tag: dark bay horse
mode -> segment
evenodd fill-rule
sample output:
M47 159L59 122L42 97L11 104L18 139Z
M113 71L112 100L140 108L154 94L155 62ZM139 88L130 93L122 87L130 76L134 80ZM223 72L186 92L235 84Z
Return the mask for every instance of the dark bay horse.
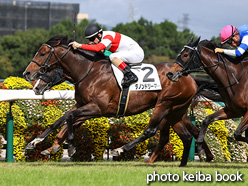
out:
M192 40L185 46L179 55L174 64L171 68L169 73L167 73L168 78L173 81L177 81L181 77L183 78L191 72L198 71L204 69L212 78L217 84L219 89L219 92L225 104L224 108L206 117L203 121L202 126L200 130L200 134L197 140L198 146L198 152L201 157L203 153L202 145L207 128L210 123L214 121L235 118L244 117L241 121L234 134L235 139L239 141L243 141L248 143L248 136L243 137L242 134L248 127L248 95L247 97L248 89L248 83L247 79L248 71L248 59L234 58L228 56L223 54L215 53L214 49L220 46L216 46L217 44L211 41L205 40L199 42L200 38L199 38L193 42Z
M87 119L105 116L110 117L116 116L118 108L119 100L121 91L114 76L109 60L103 58L98 56L90 57L92 53L88 51L81 52L72 50L68 45L67 37L63 36L55 36L41 46L31 62L25 70L24 75L27 80L33 80L41 76L41 79L34 89L37 94L42 93L53 85L53 82L59 82L62 76L61 81L67 80L75 84L75 96L76 104L73 108L60 118L40 135L28 144L27 148L34 148L36 144L43 140L54 130L65 125L58 135L53 146L55 148L65 140L68 135L68 142L69 146L68 150L69 154L74 154L73 139L73 126L82 124ZM125 115L132 115L137 114L154 107L154 111L147 127L144 131L142 135L130 143L123 146L119 150L124 151L128 151L135 146L145 140L154 135L159 127L161 131L159 143L148 162L153 162L160 151L169 140L169 127L172 126L182 140L184 145L184 150L182 160L180 166L185 166L187 163L192 136L197 137L199 132L198 128L193 125L186 115L190 103L196 92L197 88L195 81L191 76L183 77L176 83L169 81L166 75L170 68L169 64L155 64L158 71L162 87L162 91L131 91L129 97L129 101ZM213 157L207 146L204 145L207 152L207 159L210 161Z

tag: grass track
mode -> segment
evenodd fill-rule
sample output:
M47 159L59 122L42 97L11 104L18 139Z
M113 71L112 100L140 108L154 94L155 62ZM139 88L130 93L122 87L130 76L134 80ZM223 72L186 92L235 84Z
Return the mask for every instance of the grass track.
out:
M0 186L57 186L136 186L143 186L147 185L147 174L153 174L154 170L158 174L177 174L181 177L179 182L171 182L167 181L165 182L159 181L153 182L149 185L185 185L183 186L189 185L193 186L198 185L234 185L232 184L241 185L248 185L248 163L215 163L193 162L189 162L187 167L182 168L178 168L179 162L157 162L153 164L145 164L142 162L113 162L106 161L102 162L38 162L12 163L0 162ZM200 171L203 174L208 174L212 175L212 182L198 182L182 181L183 174L183 170L188 174L196 174L196 171ZM236 174L238 170L242 175L243 182L215 182L215 170L222 174Z

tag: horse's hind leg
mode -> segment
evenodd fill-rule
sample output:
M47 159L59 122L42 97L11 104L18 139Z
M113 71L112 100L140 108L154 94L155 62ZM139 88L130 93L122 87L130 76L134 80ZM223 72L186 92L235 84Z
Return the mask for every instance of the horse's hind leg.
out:
M160 140L158 145L152 155L147 162L149 163L153 163L164 146L169 140L169 131L170 123L173 127L174 131L178 134L182 141L184 146L184 148L182 160L180 166L186 166L188 159L190 148L191 146L192 136L187 129L183 122L181 121L170 119L166 124L162 123L161 123L162 125L160 126L161 130L160 135ZM175 123L177 124L174 124Z
M163 123L161 123L159 127L160 127L160 134L159 143L156 148L153 152L151 156L146 162L147 163L153 163L156 159L159 154L162 150L165 145L169 142L169 127L168 129L169 124L167 125ZM182 121L176 125L185 125L188 131L197 139L200 130L190 121L186 114L185 114ZM213 158L213 156L207 145L204 140L203 145L203 147L206 153L207 159L206 161L211 161ZM181 131L176 129L175 128L175 132L180 133L181 133Z
M199 135L200 130L193 124L187 116L186 113L183 118L183 123L191 134L192 134L195 139L197 139ZM209 162L214 159L213 155L208 147L208 146L204 140L203 143L203 149L205 150L206 156L206 161Z
M208 116L203 120L199 135L197 141L197 146L198 154L200 158L202 157L204 153L203 154L203 149L202 147L205 135L206 132L209 124L214 121L220 120L224 120L226 119L239 117L240 116L231 111L229 111L229 109L225 107L218 111Z
M164 105L156 106L153 113L149 123L145 130L144 131L140 136L129 143L119 148L115 149L111 152L113 155L117 155L121 153L122 152L131 150L132 148L149 138L155 135L157 131L159 125L170 110L170 106L169 106L172 103L168 102L169 105Z
M242 133L248 129L248 111L244 116L242 120L241 121L241 122L234 133L234 136L237 141L242 141L248 143L248 138L246 133L244 138L242 135Z

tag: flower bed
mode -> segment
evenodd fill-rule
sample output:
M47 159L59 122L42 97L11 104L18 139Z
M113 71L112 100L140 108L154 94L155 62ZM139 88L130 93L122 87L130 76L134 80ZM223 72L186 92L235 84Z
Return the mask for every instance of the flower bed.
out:
M248 147L246 143L236 141L234 137L234 131L236 130L237 126L232 119L230 119L225 121L223 120L216 121L211 123L208 128L205 138L206 141L209 146L210 149L214 156L214 161L226 161L231 162L229 161L240 162L245 162L247 161L247 157ZM195 109L194 108L194 112L196 117L196 124L199 128L200 127L203 120L207 115L209 115L222 108L219 104L205 102L207 103L199 103Z

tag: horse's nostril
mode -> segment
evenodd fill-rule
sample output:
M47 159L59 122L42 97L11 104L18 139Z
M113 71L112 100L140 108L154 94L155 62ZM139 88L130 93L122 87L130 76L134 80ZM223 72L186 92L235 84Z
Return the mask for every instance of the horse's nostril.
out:
M169 72L165 75L171 80L173 76L173 73L171 72Z

